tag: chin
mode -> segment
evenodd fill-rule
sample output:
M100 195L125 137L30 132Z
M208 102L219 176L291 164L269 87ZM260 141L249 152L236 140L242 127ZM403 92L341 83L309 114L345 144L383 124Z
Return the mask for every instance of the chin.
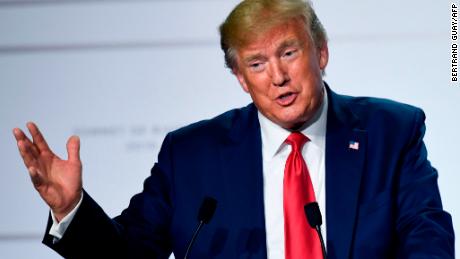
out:
M297 117L293 117L295 118L283 118L282 120L278 120L278 122L277 124L286 129L290 129L291 130L296 129L300 127L304 124L304 121Z

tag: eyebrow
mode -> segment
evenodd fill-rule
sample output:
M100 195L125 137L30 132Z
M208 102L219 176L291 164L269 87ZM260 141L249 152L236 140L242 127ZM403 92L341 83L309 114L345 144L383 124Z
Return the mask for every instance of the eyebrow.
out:
M302 44L296 39L292 39L282 42L281 44L277 49L277 54L279 54L287 48L295 46L299 46Z
M287 48L294 46L298 46L301 45L301 44L298 39L288 39L280 44L276 51L277 55L278 55ZM249 63L255 60L258 60L265 59L265 57L264 55L260 53L256 53L256 54L251 55L243 59L244 63Z
M259 53L253 55L251 55L245 58L244 59L244 63L249 63L255 60L257 60L264 59L264 55L263 55Z

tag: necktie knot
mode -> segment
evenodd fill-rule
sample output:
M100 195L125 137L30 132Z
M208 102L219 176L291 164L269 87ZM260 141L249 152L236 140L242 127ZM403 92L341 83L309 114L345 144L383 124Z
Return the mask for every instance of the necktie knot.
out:
M304 144L308 141L309 141L308 137L307 137L303 134L299 132L292 132L288 137L286 140L286 143L290 144L292 146L293 150L293 151L300 152Z

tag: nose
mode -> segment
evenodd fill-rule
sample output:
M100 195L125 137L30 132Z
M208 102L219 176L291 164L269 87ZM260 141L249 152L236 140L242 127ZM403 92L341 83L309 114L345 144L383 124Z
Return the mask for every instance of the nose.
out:
M271 74L272 84L277 87L282 87L286 85L290 80L290 79L286 71L286 70L281 63L282 62L277 61L272 63L271 62L270 68Z

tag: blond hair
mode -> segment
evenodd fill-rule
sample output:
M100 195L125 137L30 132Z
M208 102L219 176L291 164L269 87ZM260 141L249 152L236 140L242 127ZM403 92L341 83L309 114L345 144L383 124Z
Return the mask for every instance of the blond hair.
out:
M234 8L219 28L221 39L221 47L224 52L226 66L232 70L236 69L236 50L247 45L252 41L274 27L287 22L293 19L300 19L304 22L306 31L317 48L321 48L327 41L327 37L326 32L316 15L309 1L297 0L244 0Z

